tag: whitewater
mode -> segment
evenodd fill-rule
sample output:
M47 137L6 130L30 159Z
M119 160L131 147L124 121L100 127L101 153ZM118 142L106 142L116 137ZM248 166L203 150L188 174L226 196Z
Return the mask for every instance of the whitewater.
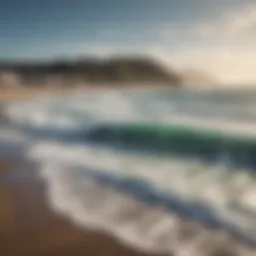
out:
M146 252L159 253L170 253L170 255L217 255L218 250L235 250L234 255L256 255L256 235L256 128L256 93L252 91L220 92L193 92L166 90L118 90L103 92L90 92L63 98L53 98L24 102L12 102L4 105L4 113L8 118L11 128L2 128L0 132L0 141L5 149L18 145L25 157L39 165L39 178L44 180L47 186L47 199L51 209L64 216L78 226L106 232L125 244Z

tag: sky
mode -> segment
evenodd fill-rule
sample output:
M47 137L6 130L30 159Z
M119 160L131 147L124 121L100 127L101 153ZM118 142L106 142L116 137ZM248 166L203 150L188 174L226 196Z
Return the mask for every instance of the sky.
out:
M0 0L0 59L41 59L70 58L91 55L96 55L100 57L106 57L114 55L135 55L146 54L154 57L165 63L168 67L180 70L187 69L193 69L209 73L224 83L256 83L256 0L100 0L4 0Z

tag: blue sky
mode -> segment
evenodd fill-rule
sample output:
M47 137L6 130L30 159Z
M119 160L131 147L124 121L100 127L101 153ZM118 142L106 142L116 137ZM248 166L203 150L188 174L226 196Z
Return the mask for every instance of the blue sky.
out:
M254 75L250 71L256 64L255 47L256 39L256 3L252 0L128 0L96 0L92 1L82 0L0 0L0 58L16 59L73 57L81 55L94 54L101 56L108 56L112 54L150 54L177 68L192 68L201 69L210 72L224 80L231 81L234 76L236 81L254 80Z

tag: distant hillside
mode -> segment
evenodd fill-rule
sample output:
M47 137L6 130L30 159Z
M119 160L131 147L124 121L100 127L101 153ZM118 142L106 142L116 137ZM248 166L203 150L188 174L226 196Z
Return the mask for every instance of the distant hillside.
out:
M71 85L75 83L86 83L90 84L97 83L135 83L139 82L152 83L156 82L159 83L164 83L176 86L181 84L181 78L176 72L168 71L162 66L150 58L114 58L106 60L100 60L87 58L74 61L58 61L45 63L33 62L20 63L0 62L0 85L6 81L1 80L1 77L7 77L2 74L12 74L12 81L14 81L14 75L19 84L33 85L52 84Z

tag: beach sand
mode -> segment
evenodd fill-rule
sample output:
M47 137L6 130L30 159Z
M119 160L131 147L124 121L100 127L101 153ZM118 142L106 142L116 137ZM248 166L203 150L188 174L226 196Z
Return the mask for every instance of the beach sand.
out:
M106 255L126 256L131 255L145 255L118 242L105 234L90 231L74 225L67 219L53 212L48 206L46 201L45 184L36 177L37 171L37 167L23 159L15 158L0 159L0 256L54 256L58 255L67 256L93 255L97 256ZM0 90L0 102L21 100L34 99L50 96L61 96L95 89L84 87L77 88L64 91L60 89L32 89L28 88ZM217 256L231 256L237 254L221 253ZM110 89L106 86L98 86L99 90Z
M51 96L52 97L63 96L81 92L82 91L87 91L93 88L90 87L82 86L73 87L69 88L54 87L54 86L50 87L42 86L29 86L31 87L26 86L22 87L14 88L7 88L3 89L3 87L0 91L0 102L17 101L23 100L38 99L47 97ZM103 87L98 87L101 88Z
M49 209L46 200L44 182L35 177L37 167L27 164L24 159L0 159L0 256L43 256L60 255L64 256L97 255L118 255L126 256L131 255L144 255L117 242L106 235L88 231L75 226L68 220L56 214ZM46 88L42 86L0 89L0 102L4 103L12 101L35 100L50 97L66 96L83 92L114 89L116 88L105 85L95 86L79 86L64 89L56 87L50 88ZM155 86L150 87L155 89Z
M35 167L27 163L23 160L11 159L2 159L0 162L0 255L7 256L43 256L60 255L64 256L97 255L120 255L124 256L133 255L143 255L116 242L107 236L82 229L73 225L67 220L57 215L49 209L45 200L45 191L44 184L35 177Z
M84 255L107 256L137 256L148 255L127 247L105 234L90 231L74 225L68 220L50 210L46 202L45 185L37 176L37 168L32 163L28 163L23 159L0 159L0 255L7 256L54 256L58 255L67 256L80 256ZM211 254L213 256L237 256L235 240L233 246L226 247L227 251L221 250L219 253ZM189 225L184 223L184 232L189 232L187 235L182 233L182 240L186 241L186 236L191 237ZM211 248L211 243L210 239L205 246Z
M25 100L37 99L51 97L56 97L67 96L75 94L90 92L100 91L119 90L133 89L137 90L144 89L150 90L163 89L176 89L165 85L139 85L135 84L133 85L129 84L119 85L100 84L93 85L83 85L66 87L54 86L56 85L42 86L38 85L32 86L25 86L14 88L0 88L0 102L16 101Z

